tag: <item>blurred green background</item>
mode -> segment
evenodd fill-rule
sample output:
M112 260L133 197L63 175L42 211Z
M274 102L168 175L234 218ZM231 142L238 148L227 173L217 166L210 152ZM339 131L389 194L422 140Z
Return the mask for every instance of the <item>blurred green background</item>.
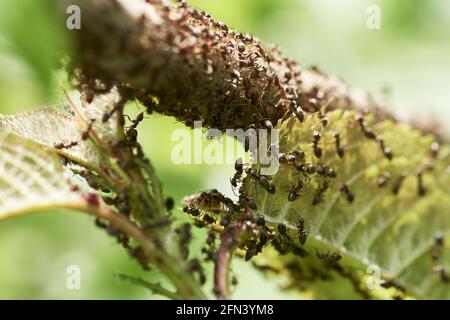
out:
M376 96L386 100L394 112L404 117L434 116L446 127L450 121L450 54L450 2L446 0L256 0L193 0L188 2L211 13L216 19L221 20L240 31L249 32L259 37L266 44L276 43L305 66L316 64L324 71L340 76L350 84L364 89ZM92 219L83 215L64 212L47 212L0 222L0 299L30 298L35 299L136 299L154 298L147 290L125 283L117 282L112 275L116 272L144 276L148 279L159 279L160 274L156 271L144 274L140 269L114 241L94 227ZM55 91L56 85L64 79L64 75L48 71L57 65L56 54L69 47L63 36L65 25L58 24L42 0L0 0L0 113L13 113L45 105L60 104L60 92ZM232 195L228 180L233 171L232 166L173 165L170 159L172 146L171 135L174 128L183 127L173 119L156 115L145 121L140 130L140 139L153 162L168 194L174 196L179 204L184 195L214 187L228 195ZM297 298L296 293L282 292L277 282L268 281L248 265L235 258L234 271L240 282L234 293L234 298ZM82 274L81 291L66 289L66 267L73 264L80 265ZM371 5L378 5L381 10L381 30L370 30L366 27L367 9ZM196 233L196 243L201 243L204 235ZM130 105L130 113L136 113L136 106Z

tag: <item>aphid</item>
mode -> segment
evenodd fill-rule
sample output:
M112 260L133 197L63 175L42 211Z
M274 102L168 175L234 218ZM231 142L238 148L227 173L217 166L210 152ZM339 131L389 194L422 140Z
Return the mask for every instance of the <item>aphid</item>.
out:
M316 170L317 174L318 174L322 176L325 176L327 173L326 167L320 164L317 167L317 172Z
M304 151L294 150L296 151L291 152L291 156L292 154L295 158L295 161L299 162L304 160L306 155Z
M423 173L421 170L417 172L417 191L419 196L424 196L426 194L427 190L424 185L423 180Z
M257 206L256 202L253 199L246 197L243 200L245 205L252 210L256 211L257 210Z
M329 122L325 115L319 110L318 115L319 119L320 119L323 126L324 127L326 127L327 126Z
M344 194L346 197L348 202L351 203L354 201L354 196L352 192L350 190L348 186L349 185L344 184L341 188L340 190L342 194Z
M317 252L316 254L319 259L323 260L327 263L331 265L333 265L337 263L343 257L338 252L330 253L323 253Z
M84 195L83 196L84 200L86 201L88 205L95 207L99 207L100 205L100 201L98 195L92 193L88 193Z
M304 257L308 256L308 254L306 250L299 246L294 245L290 247L292 248L291 249L293 254L300 257Z
M329 183L326 181L324 181L322 185L320 187L316 192L313 199L313 206L317 205L322 201L322 197L324 193L328 190L329 186Z
M390 279L386 280L382 280L380 283L381 287L388 289L389 288L394 288L402 292L405 292L406 290L405 286L404 286L396 280L394 279Z
M203 268L197 258L190 260L188 264L188 271L192 273L197 272L199 276L199 280L202 285L206 282L206 276L204 272Z
M392 190L393 194L397 195L399 193L403 182L406 178L406 174L402 173L397 179L394 184Z
M267 224L266 223L264 216L260 215L257 215L255 219L256 224L259 226L263 227Z
M437 158L439 151L440 147L439 143L435 142L431 144L431 154L433 158Z
M237 280L236 276L233 275L231 279L231 284L232 286L236 286L238 284L238 280Z
M331 178L336 178L337 176L337 175L334 169L330 167L328 168L327 169L327 176Z
M441 281L445 283L449 283L450 281L450 277L447 273L445 269L442 265L438 265L434 266L432 271L439 276Z
M289 193L288 197L288 201L292 202L298 199L300 195L299 193L300 191L304 186L304 185L303 181L299 180L298 184L292 187L292 188Z
M258 254L258 247L256 241L252 240L251 240L247 242L247 250L245 256L245 261L249 261L250 259Z
M226 227L230 225L232 221L232 217L229 213L228 215L225 215L220 222L220 225L224 227Z
M200 214L200 212L198 208L187 205L185 207L184 205L183 211L195 217L199 216Z
M387 147L383 149L383 152L385 156L388 160L392 160L394 156L393 153L392 149L389 147Z
M316 145L314 145L313 144L314 154L317 158L321 158L322 156L322 149Z
M259 237L259 245L261 248L265 246L268 242L268 237L265 233L261 233Z
M340 134L336 132L333 135L335 139L336 147L336 151L339 157L342 158L344 157L344 149L341 145L341 141Z
M444 244L444 235L440 232L438 232L435 236L434 243L435 241L435 246L440 247L442 247Z
M216 236L216 234L211 230L208 231L208 236L206 242L208 246L212 246L215 242Z
M279 163L281 164L285 164L289 163L288 157L285 155L287 154L281 153L278 158Z
M213 224L217 221L209 215L207 214L206 213L203 217L203 221L207 223L208 224Z
M312 164L308 164L305 168L306 173L309 174L314 174L316 171L316 167Z
M390 173L386 172L385 172L377 178L377 183L378 187L382 187L386 186L386 185L389 181L391 177Z
M272 241L272 244L276 250L280 255L285 255L289 252L289 248L280 241L277 239L276 239Z
M171 211L173 209L174 205L174 199L171 197L167 197L169 198L166 198L165 202L165 206L168 211Z

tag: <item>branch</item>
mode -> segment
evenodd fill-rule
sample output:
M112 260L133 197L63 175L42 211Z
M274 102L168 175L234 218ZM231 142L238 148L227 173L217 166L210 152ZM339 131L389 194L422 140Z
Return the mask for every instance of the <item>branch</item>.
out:
M82 9L82 29L70 33L77 49L74 66L79 67L83 76L79 78L81 87L84 79L99 79L110 85L126 85L135 96L151 110L172 116L192 127L193 120L202 120L205 126L221 129L232 128L247 128L252 125L261 126L261 120L268 119L274 124L289 110L300 105L304 112L317 112L325 104L327 110L339 108L353 108L370 111L382 119L393 117L379 107L369 95L348 86L336 77L327 75L314 68L307 70L291 59L284 57L278 49L267 49L255 37L230 31L226 25L212 19L208 14L183 4L177 7L167 5L158 0L111 0L67 0L59 3L79 4ZM152 97L157 97L157 104Z

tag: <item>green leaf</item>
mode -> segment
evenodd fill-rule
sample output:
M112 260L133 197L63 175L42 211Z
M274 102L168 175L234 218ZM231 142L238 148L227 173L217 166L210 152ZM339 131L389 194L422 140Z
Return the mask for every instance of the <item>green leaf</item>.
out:
M30 212L39 211L51 208L74 208L81 207L84 202L80 194L71 189L71 174L63 168L59 158L55 152L49 149L44 148L40 145L30 140L20 137L14 134L9 134L0 131L0 220L5 219Z
M59 54L67 49L68 45L64 35L65 29L64 21L59 21L50 6L48 1L19 0L15 1L0 1L0 38L5 38L9 45L12 53L26 63L38 81L36 81L46 96L52 91L52 73L58 65ZM29 13L24 20L24 13Z
M339 252L343 257L339 264L362 276L370 265L380 266L384 278L394 278L407 287L408 294L420 298L450 299L450 285L437 272L433 273L433 267L440 265L450 273L450 204L450 148L446 145L442 146L436 157L430 148L435 139L430 135L425 136L407 126L389 121L375 122L371 116L366 116L367 127L384 139L385 147L391 147L395 156L390 161L381 150L379 142L365 137L363 130L355 117L355 113L338 110L326 114L330 124L324 127L319 116L311 114L302 125L295 119L286 120L280 127L280 152L287 153L296 150L303 150L306 154L304 164L312 164L317 168L321 165L333 168L337 174L336 178L325 177L317 173L309 174L299 171L292 165L282 165L272 180L276 188L276 195L268 194L251 176L245 179L246 193L258 203L258 213L263 215L274 224L287 224L292 238L298 239L296 226L301 215L305 220L305 229L311 233L304 247L309 253L309 258L294 260L301 266L300 260L319 260L316 253ZM435 246L435 236L440 233L447 237L438 259L433 261L431 255ZM313 131L322 133L319 145L323 154L319 160L314 154ZM288 202L288 194L300 180L304 183L297 200ZM345 147L345 155L341 159L336 151L335 131L341 135L341 145ZM314 205L313 201L326 181L330 187L322 194L320 203ZM377 179L386 172L391 177L384 187L378 186ZM397 195L393 191L402 173L406 175ZM342 188L345 184L354 196L354 200L351 204ZM422 172L422 185L427 192L420 196L418 172ZM279 260L292 264L292 257L286 257Z
M78 145L68 148L56 150L62 155L74 161L82 164L88 167L98 166L100 159L100 155L92 143L87 140L82 142L81 135L83 129L82 124L78 121L76 117L68 113L49 108L38 109L13 115L0 115L0 128L17 134L35 141L50 148L54 148L55 144L62 143L67 145L73 142L78 142Z

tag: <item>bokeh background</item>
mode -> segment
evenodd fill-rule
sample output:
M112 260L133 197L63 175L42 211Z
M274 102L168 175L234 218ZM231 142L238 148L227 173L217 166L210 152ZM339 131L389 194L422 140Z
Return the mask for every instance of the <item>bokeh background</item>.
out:
M404 117L419 118L428 115L440 120L443 127L450 127L450 2L445 0L192 0L188 2L209 12L217 19L225 22L237 30L254 34L267 44L276 43L305 66L316 65L326 72L338 75L354 86L361 87L386 103L392 111ZM0 299L139 299L156 298L145 289L115 280L114 276L116 272L142 276L149 280L161 281L159 272L144 273L119 245L94 226L91 218L70 212L44 212L0 223ZM57 105L63 102L56 86L65 81L62 72L48 72L58 65L53 56L62 49L69 50L70 46L64 38L64 25L58 24L43 0L0 0L0 113L14 113L45 105ZM174 197L178 204L186 194L214 187L228 195L232 195L228 180L233 171L232 166L173 165L171 161L171 134L175 128L184 127L172 118L155 115L145 121L140 130L140 139L153 162L168 194ZM234 290L234 297L251 299L266 298L283 299L298 298L297 294L280 290L281 283L268 280L253 270L251 266L235 258L233 269L240 283ZM70 291L66 287L66 267L73 264L80 265L82 273L81 290ZM369 30L366 26L368 15L366 11L370 5L378 5L381 10L381 30ZM205 235L197 231L194 246L199 247ZM128 108L130 114L135 114L139 108L132 104ZM179 213L180 219L186 219Z

